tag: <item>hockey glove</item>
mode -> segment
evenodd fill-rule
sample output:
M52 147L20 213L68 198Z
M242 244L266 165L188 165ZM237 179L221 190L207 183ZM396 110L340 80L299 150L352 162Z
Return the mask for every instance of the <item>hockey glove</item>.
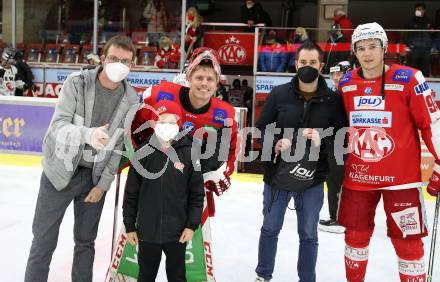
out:
M430 195L434 196L438 196L438 194L440 191L440 160L436 160L438 161L435 161L433 172L429 180L428 186L427 187L427 191Z
M218 196L219 196L230 187L230 178L228 174L228 169L226 161L221 167L214 171L207 172L203 174L204 182L205 189L206 189L213 192Z

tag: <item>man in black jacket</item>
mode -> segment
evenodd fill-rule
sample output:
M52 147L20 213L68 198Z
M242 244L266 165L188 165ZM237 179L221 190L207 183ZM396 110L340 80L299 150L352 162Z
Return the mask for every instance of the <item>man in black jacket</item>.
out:
M185 281L185 261L186 243L192 239L194 232L200 224L204 199L203 179L198 158L192 158L191 150L192 140L186 136L179 138L177 134L182 127L182 115L179 105L172 101L162 100L153 107L158 116L151 117L155 121L153 125L154 133L136 152L128 174L124 198L123 211L124 223L127 234L127 239L132 245L139 244L139 274L138 281L155 281L161 259L162 251L166 254L166 269L168 281Z
M270 15L263 9L262 5L254 0L245 0L245 2L242 6L241 11L241 16L242 22L248 25L248 31L253 31L253 25L263 23L268 27L272 26Z
M428 30L432 29L433 27L430 21L426 15L426 5L423 3L416 3L415 8L414 15L411 20L408 24L407 28L417 30L426 30L424 31L410 31L407 38L406 42L409 48L410 48L408 65L415 68L420 69L425 77L429 77L430 73L430 65L431 51L432 43L431 34Z
M269 281L272 277L277 247L278 236L283 224L285 212L289 202L294 197L298 224L298 231L300 243L297 270L301 282L316 282L315 268L317 259L318 246L317 227L319 219L319 213L323 204L325 175L328 171L327 154L333 151L332 137L328 137L321 140L319 129L334 127L334 133L347 124L341 98L338 94L332 92L327 86L325 80L320 74L324 65L323 60L323 52L319 46L311 42L306 42L298 49L296 65L298 72L291 82L275 87L269 95L258 120L256 125L262 132L263 137L271 124L275 123L276 128L281 129L281 133L275 135L272 150L272 160L265 162L263 211L264 219L261 230L259 244L258 265L256 269L257 277L256 281ZM297 134L307 138L312 145L320 148L319 158L316 165L313 184L302 192L291 192L281 189L275 189L273 178L277 174L278 162L274 163L273 159L284 151L292 149L292 137L284 135L287 129L294 129ZM300 129L306 124L306 129ZM269 140L263 140L266 145Z

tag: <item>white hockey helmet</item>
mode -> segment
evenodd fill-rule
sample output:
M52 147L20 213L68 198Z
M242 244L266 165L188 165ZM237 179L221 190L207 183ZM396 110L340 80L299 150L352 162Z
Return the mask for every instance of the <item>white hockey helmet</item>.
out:
M362 40L371 39L379 39L381 42L384 49L386 50L388 45L388 39L384 29L383 30L382 26L375 22L371 23L370 23L359 25L357 26L352 35L351 46L353 53L355 52L355 44L360 41Z
M336 72L341 72L345 74L348 71L352 69L350 62L346 61L341 61L334 66L330 68L329 73L332 74Z

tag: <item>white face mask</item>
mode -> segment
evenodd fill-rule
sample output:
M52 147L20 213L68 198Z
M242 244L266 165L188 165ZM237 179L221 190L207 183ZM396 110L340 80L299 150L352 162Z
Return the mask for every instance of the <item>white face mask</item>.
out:
M130 71L129 67L124 64L120 62L117 62L113 63L107 63L104 68L104 70L108 78L112 81L116 83L121 81L126 78L126 77Z
M422 11L418 10L415 11L415 16L418 17L422 17Z
M176 137L179 132L179 127L177 124L171 123L156 123L154 130L157 137L163 140L164 141L168 142Z
M246 6L249 10L250 9L254 6L254 2L246 2Z

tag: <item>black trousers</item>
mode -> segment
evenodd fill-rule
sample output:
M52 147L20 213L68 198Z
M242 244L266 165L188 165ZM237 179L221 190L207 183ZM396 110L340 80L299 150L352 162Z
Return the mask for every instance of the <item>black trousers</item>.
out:
M345 171L345 165L337 165L336 161L333 154L329 154L328 162L329 162L330 171L326 181L327 182L328 192L327 197L328 195L328 202L330 218L333 220L337 220L337 213L339 201L339 194L341 190L342 182L344 177ZM344 162L346 159L345 154L344 156Z
M163 251L166 256L166 266L167 280L170 282L186 282L185 254L186 252L186 243L172 242L161 244L144 242L140 241L139 244L139 255L138 259L139 267L139 273L138 282L154 282L156 278L160 263L162 254Z

